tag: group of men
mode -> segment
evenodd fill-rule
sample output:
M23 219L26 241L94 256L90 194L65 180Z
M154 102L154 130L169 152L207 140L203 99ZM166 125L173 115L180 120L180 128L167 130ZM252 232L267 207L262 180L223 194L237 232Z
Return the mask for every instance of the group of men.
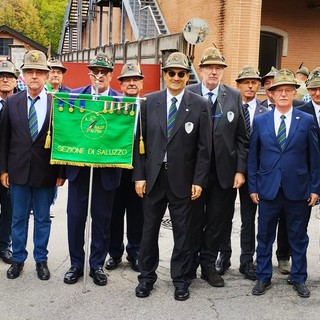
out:
M187 57L180 53L172 53L163 65L163 76L167 88L162 91L148 94L141 106L141 130L146 143L145 153L135 152L133 177L136 182L136 191L143 199L145 221L139 257L139 284L136 288L136 297L148 297L157 279L156 271L159 261L158 235L162 217L168 205L173 227L174 246L171 261L171 276L175 287L174 298L181 301L189 298L189 285L197 276L197 267L201 266L201 277L214 287L224 287L223 273L230 267L231 247L230 239L236 194L239 188L241 207L241 251L239 271L248 279L257 281L252 291L252 295L261 295L270 287L272 274L272 245L276 236L276 229L279 224L277 256L281 273L289 274L287 280L301 297L310 297L310 292L306 285L307 274L306 253L308 243L307 228L312 206L316 203L320 190L319 126L315 111L319 106L319 70L313 70L307 82L307 87L314 100L309 105L314 117L292 107L296 105L295 94L299 86L293 72L287 69L278 70L274 68L261 79L258 70L246 65L240 72L236 81L239 91L220 83L227 64L217 48L211 47L204 50L199 64L200 84L187 85L190 69ZM263 79L268 98L261 104L255 97ZM255 243L255 220L257 204L259 208L256 263L254 263ZM291 255L292 266L288 263Z
M26 250L29 216L32 209L34 220L34 247L33 254L36 264L38 279L47 280L51 277L47 262L48 258L47 248L51 227L50 208L57 194L57 187L62 186L66 178L69 180L67 213L68 217L68 238L71 267L65 275L64 282L68 284L76 283L83 274L84 262L84 231L87 212L88 194L88 168L81 168L73 166L65 166L50 165L50 148L44 148L48 130L51 130L50 116L52 92L84 93L116 96L120 98L122 94L109 87L113 72L113 64L105 53L98 53L88 66L90 72L91 86L72 90L62 84L63 76L67 69L56 59L47 60L45 54L34 49L25 54L22 68L22 73L27 89L13 96L16 85L16 71L14 65L8 61L2 62L0 67L0 84L1 100L7 100L1 113L1 153L0 165L2 186L1 193L1 216L0 229L1 257L5 263L12 264L7 272L7 279L19 278L28 254ZM141 200L134 190L134 185L131 181L131 171L111 168L94 170L92 218L92 235L90 259L90 275L96 285L106 285L107 278L102 268L108 252L117 262L123 254L123 218L126 210L128 222L128 233L127 258L133 270L138 271L138 255L141 238L143 219ZM137 97L142 87L144 76L136 63L126 63L118 79L124 95ZM110 229L111 215L113 220Z
M181 302L189 298L189 285L197 276L197 268L201 266L201 278L214 287L224 287L223 275L231 265L231 231L236 196L239 188L241 208L240 263L239 272L248 279L257 281L251 293L260 296L271 286L272 268L272 247L278 226L278 244L277 255L280 271L288 276L287 280L302 298L311 295L306 285L307 273L306 254L308 243L307 227L312 207L316 202L320 193L319 115L320 111L320 69L314 69L305 84L312 101L296 109L296 92L299 86L293 72L287 69L277 70L273 68L263 78L253 66L243 66L236 80L237 90L222 83L226 61L217 48L209 47L203 52L199 65L200 84L188 85L191 63L186 55L176 51L169 55L162 68L166 89L147 94L141 102L139 116L136 120L133 171L114 168L95 168L93 174L91 217L92 221L90 259L90 275L96 285L107 285L107 277L103 269L107 254L106 270L116 269L121 262L124 249L123 237L124 215L127 214L127 258L132 269L139 272L135 295L140 298L148 297L157 279L156 271L159 264L158 236L163 215L168 207L172 223L174 244L171 260L171 275L175 289L174 298ZM11 250L1 246L1 258L11 264L7 274L10 279L18 278L28 254L26 250L27 231L30 209L34 211L34 255L38 277L42 280L49 280L50 274L47 264L47 247L50 231L50 209L57 186L61 186L68 179L68 202L67 207L68 241L71 265L64 277L64 283L73 284L84 274L84 235L87 213L90 169L86 167L49 165L50 149L43 148L46 134L50 128L49 115L51 96L46 94L45 85L50 69L57 66L56 78L66 71L59 61L52 61L50 67L43 52L31 51L25 54L22 71L28 89L7 98L1 122L0 167L3 189L0 194L8 197L9 187L12 207L12 258L4 255ZM118 77L122 94L109 87L113 74L113 63L105 53L99 52L88 66L91 85L70 92L113 96L120 100L122 95L138 97L143 85L143 74L136 63L126 63ZM268 98L262 103L255 97L262 83ZM2 77L0 68L0 82L15 80L9 71ZM256 248L255 218L257 206L259 210ZM51 84L47 91L58 91L64 87Z

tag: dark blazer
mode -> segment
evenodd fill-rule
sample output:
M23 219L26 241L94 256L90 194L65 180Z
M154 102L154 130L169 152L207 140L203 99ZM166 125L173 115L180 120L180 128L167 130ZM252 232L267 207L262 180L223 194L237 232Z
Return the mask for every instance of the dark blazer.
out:
M255 117L264 113L268 111L269 111L268 108L263 105L262 105L260 100L256 99L256 107L255 111L254 116Z
M212 125L210 107L208 102L203 98L186 90L180 103L172 133L168 142L167 139L167 91L163 90L146 95L147 100L141 102L141 113L143 136L146 153L142 155L138 153L139 134L137 134L134 163L133 181L147 180L146 189L147 195L151 191L158 176L167 150L167 167L168 179L171 189L176 196L180 198L191 196L191 185L194 184L202 187L206 186L210 167L210 163L212 139Z
M277 194L281 183L285 196L290 200L303 200L309 198L310 193L320 194L320 155L316 129L313 117L299 110L293 108L291 125L288 134L285 149L282 151L276 137L274 122L274 111L271 111L254 118L253 130L250 139L250 146L248 158L248 176L249 194L254 193L258 193L260 198L266 200L273 200Z
M245 125L242 107L242 102L239 91L220 83L218 98L218 104L216 110L216 116L222 111L223 113L221 117L214 118L213 132L214 152L215 160L214 158L216 170L221 187L225 189L229 188L233 186L235 173L238 172L246 173L248 145L249 143ZM187 86L187 89L199 95L202 95L201 88L201 83Z
M59 89L59 92L70 92L73 90L71 88L67 87L68 86L61 85Z
M0 163L0 172L8 172L9 176L10 182L14 184L24 185L30 180L32 187L50 187L55 186L60 166L48 164L50 161L51 149L45 149L44 147L50 120L51 96L47 94L47 111L45 121L35 141L31 139L28 120L27 91L25 90L8 97L6 100L6 104L3 112L1 124ZM58 176L64 177L62 168Z
M121 169L117 168L98 168L94 170L99 170L100 172L101 178L101 182L105 190L112 190L118 187L120 183L121 173ZM77 177L81 168L82 167L76 166L67 166L66 171L66 175L68 180L70 181L74 181ZM90 86L82 87L71 91L71 93L87 94L91 94L91 84ZM118 92L110 88L109 92L109 96L120 96L122 95Z

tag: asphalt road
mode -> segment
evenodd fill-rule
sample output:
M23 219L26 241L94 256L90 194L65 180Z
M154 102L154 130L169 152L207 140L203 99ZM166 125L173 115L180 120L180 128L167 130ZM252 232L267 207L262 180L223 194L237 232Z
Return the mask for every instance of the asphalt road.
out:
M169 264L172 247L172 231L164 225L161 229L160 236L160 264L158 270L158 280L150 296L144 299L136 298L134 292L137 282L137 273L133 272L124 258L118 269L108 272L108 284L104 287L100 287L93 284L92 279L88 277L86 285L86 293L83 278L75 285L67 285L63 283L64 274L69 267L69 261L66 231L66 207L67 185L59 189L58 201L55 207L55 217L52 221L52 229L49 247L49 266L51 273L50 281L41 281L36 277L35 265L32 255L32 232L33 220L31 216L28 244L29 255L22 273L19 278L12 280L6 278L7 265L0 261L0 319L21 320L31 320L89 319L138 320L157 319L161 320L200 319L238 319L282 319L307 319L314 320L320 318L319 243L319 220L320 212L319 207L314 207L309 226L310 243L308 252L309 278L307 283L311 291L311 297L307 299L300 298L286 281L286 276L280 274L274 261L273 287L263 296L252 296L251 292L254 282L243 278L238 270L239 264L239 231L240 227L239 206L237 202L232 236L233 246L232 266L226 273L224 277L226 285L222 288L215 288L210 286L198 276L193 282L190 288L190 299L183 302L175 301L173 297L174 289L170 279Z

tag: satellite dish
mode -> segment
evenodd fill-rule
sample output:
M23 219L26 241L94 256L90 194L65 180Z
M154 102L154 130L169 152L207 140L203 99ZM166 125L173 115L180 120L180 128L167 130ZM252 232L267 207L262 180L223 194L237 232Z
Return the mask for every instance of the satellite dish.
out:
M188 21L183 30L183 34L186 41L189 43L194 45L197 44L204 42L208 35L209 31L209 27L207 22L199 18L195 18Z

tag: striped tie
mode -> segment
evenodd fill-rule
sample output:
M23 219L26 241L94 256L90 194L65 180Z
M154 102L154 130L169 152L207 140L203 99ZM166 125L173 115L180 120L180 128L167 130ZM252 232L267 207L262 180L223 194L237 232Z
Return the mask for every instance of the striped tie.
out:
M37 116L35 108L35 104L40 98L39 96L34 99L33 99L29 96L28 98L30 101L31 102L29 112L29 119L28 117L30 133L33 142L35 140L38 134L38 125Z
M214 104L212 99L213 93L212 92L208 92L207 96L208 94L208 101L210 105L211 109L212 109Z
M244 104L243 107L245 122L246 128L248 133L250 134L251 132L250 118L250 114L248 109L249 105L248 104Z
M285 115L281 115L281 122L278 130L277 139L282 150L284 150L286 142L286 126L285 121L286 117Z
M174 97L171 99L172 103L169 109L169 113L167 123L167 138L169 138L172 132L173 126L174 126L174 122L176 117L177 109L176 105L177 99Z

